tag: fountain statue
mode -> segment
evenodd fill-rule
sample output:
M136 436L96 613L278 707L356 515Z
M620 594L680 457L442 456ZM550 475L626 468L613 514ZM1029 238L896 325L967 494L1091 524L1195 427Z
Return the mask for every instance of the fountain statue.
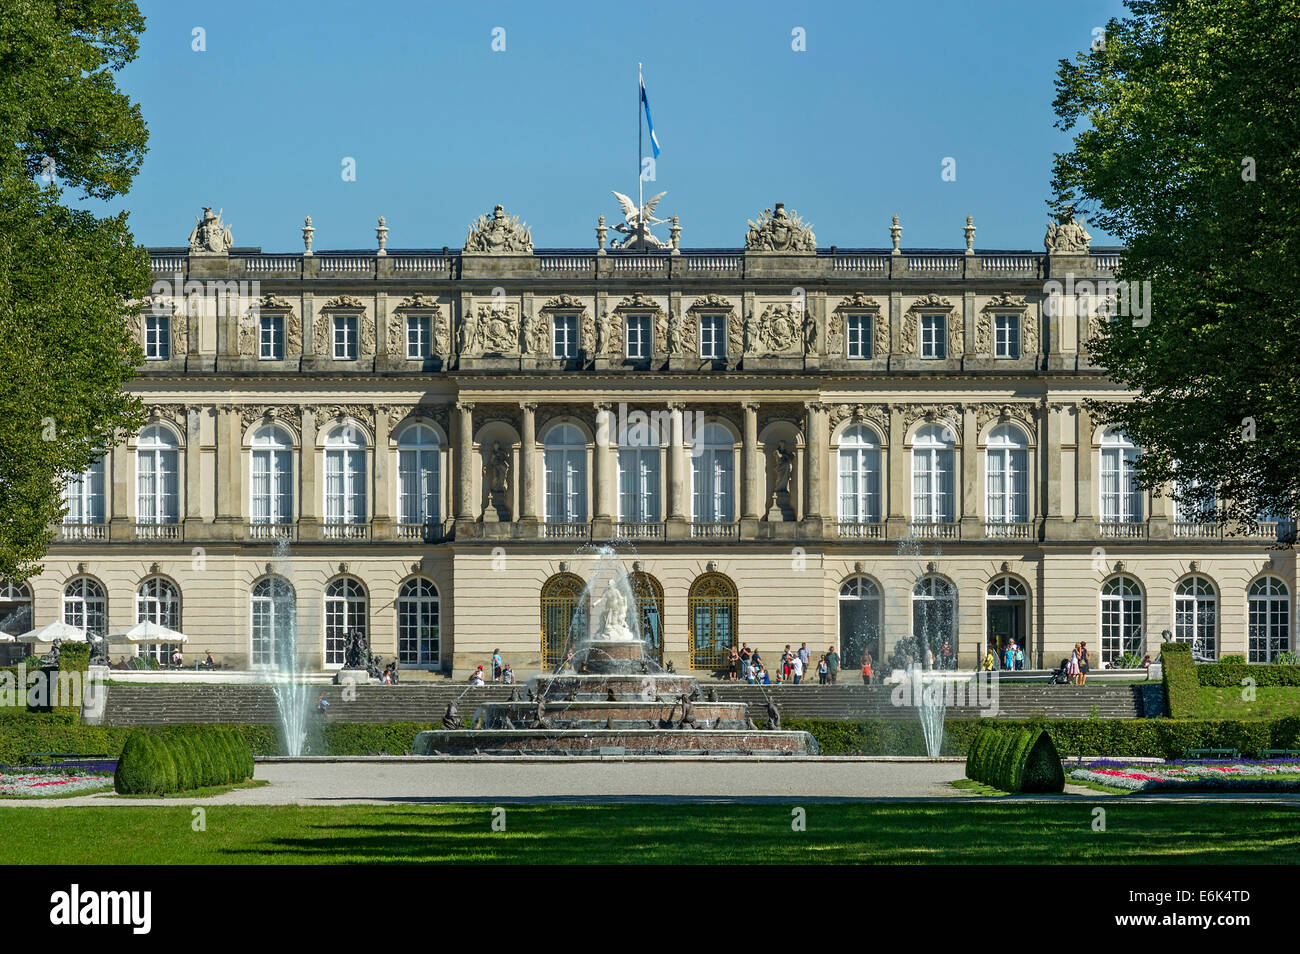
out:
M604 592L596 601L594 614L597 619L598 631L592 641L627 641L640 639L629 626L627 618L628 602L614 580L610 579L606 585Z

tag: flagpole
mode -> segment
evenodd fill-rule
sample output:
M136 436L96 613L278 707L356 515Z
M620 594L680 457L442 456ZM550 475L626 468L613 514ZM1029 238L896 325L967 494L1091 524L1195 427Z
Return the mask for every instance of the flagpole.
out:
M643 125L641 118L642 106L642 92L643 86L642 65L639 61L638 68L637 110L638 120L638 160L637 164L638 194L638 212L643 206L643 182L641 171L643 156L642 131ZM638 218L638 229L644 232L644 224Z

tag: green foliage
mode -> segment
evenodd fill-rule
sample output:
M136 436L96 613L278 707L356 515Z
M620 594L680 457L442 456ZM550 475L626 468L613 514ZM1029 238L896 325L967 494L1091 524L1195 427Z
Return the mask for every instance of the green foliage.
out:
M1278 654L1273 661L1275 665L1286 666L1300 666L1300 654L1292 651L1287 651Z
M78 673L78 684L83 692L87 682L91 649L89 643L76 643L66 642L61 644L58 665L59 673ZM79 699L74 705L54 707L54 710L69 716L74 722L79 721L81 708Z
M143 357L129 329L129 319L151 286L147 255L132 239L124 213L104 219L61 204L63 184L79 188L83 195L108 200L127 191L143 157L147 133L140 111L115 86L113 73L134 58L143 20L134 4L123 0L65 3L54 0L9 0L0 16L0 367L5 368L0 397L0 558L0 578L22 580L33 574L51 539L50 527L62 517L61 485L67 476L82 471L125 430L134 430L143 420L139 400L123 391Z
M1300 687L1300 665L1271 665L1247 664L1240 656L1231 661L1229 656L1219 662L1195 665L1195 674L1200 686L1241 688L1244 679L1249 678L1258 686L1279 686Z
M1190 645L1186 643L1166 642L1161 648L1163 690L1165 694L1166 710L1171 718L1185 718L1191 716L1195 710L1199 685L1197 667L1192 658Z
M981 722L970 748L966 766L966 777L1009 792L1058 793L1063 791L1065 779L1059 754L1048 733L1038 723L1028 726L1021 724L1007 724L986 720Z
M226 728L210 727L188 727L181 730L136 730L127 740L120 755L114 782L116 791L123 794L161 794L240 782L252 776L243 769L250 759L241 749L251 751L246 741Z
M1117 425L1143 450L1138 477L1146 487L1178 486L1174 496L1189 508L1213 508L1225 518L1250 522L1266 512L1300 511L1300 374L1299 271L1293 266L1300 241L1300 110L1297 105L1300 10L1295 0L1129 0L1129 16L1107 23L1103 43L1059 64L1055 104L1059 128L1076 132L1071 149L1055 158L1053 184L1058 212L1076 206L1125 244L1119 271L1121 280L1151 283L1149 323L1112 320L1087 344L1093 358L1119 386L1137 393L1131 401L1090 403L1100 422Z

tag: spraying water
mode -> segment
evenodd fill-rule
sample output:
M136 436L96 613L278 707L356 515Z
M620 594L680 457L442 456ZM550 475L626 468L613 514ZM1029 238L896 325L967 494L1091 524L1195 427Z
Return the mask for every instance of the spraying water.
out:
M301 668L298 654L296 601L291 587L276 581L270 589L273 640L270 652L271 668L268 674L276 701L285 754L294 757L304 754L306 747L308 700L309 687ZM289 545L287 538L281 538L276 544L273 556L275 571L287 579Z

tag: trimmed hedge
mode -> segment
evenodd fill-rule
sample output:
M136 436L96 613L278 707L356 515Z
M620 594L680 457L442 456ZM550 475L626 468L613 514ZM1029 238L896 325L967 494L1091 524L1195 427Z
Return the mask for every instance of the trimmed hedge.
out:
M1048 733L1037 725L1029 727L992 725L981 727L970 746L966 766L967 777L1012 793L1060 793L1064 790L1065 778L1059 754Z
M124 743L114 778L115 791L122 794L162 794L241 782L251 777L251 746L231 729L219 726L207 726L176 731L136 729Z
M1226 658L1218 663L1195 664L1195 675L1200 686L1240 688L1246 678L1253 680L1256 686L1286 687L1300 687L1300 666L1271 664L1250 664L1240 661L1240 656L1232 660Z
M1200 684L1197 672L1198 667L1192 658L1190 643L1166 642L1161 646L1162 678L1167 712L1170 718L1188 718L1194 713Z

